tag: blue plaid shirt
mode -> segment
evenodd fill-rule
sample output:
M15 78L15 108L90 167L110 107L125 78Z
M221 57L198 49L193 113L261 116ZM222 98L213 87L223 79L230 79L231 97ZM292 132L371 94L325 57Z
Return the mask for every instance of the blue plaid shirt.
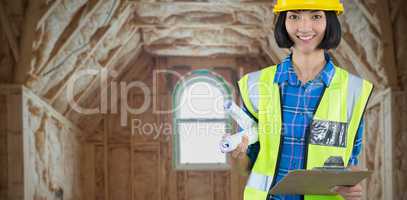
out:
M287 174L289 170L304 169L304 150L306 145L305 136L310 127L314 113L317 109L317 105L323 93L325 87L329 86L335 71L334 65L330 57L327 53L325 56L327 63L321 72L315 78L302 85L295 72L292 65L292 55L289 56L278 65L275 77L274 82L279 84L281 89L282 103L282 148L280 154L280 160L277 171L276 182L278 182ZM358 165L358 156L360 153L362 144L363 122L361 122L359 126L352 154L349 163L352 165ZM250 145L247 153L252 163L256 160L259 150L259 143ZM299 200L302 199L302 195L280 195L271 197L269 199Z

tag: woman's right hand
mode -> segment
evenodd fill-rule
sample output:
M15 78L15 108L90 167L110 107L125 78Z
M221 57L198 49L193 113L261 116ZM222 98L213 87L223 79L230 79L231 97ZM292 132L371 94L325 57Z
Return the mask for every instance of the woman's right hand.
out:
M247 135L243 135L242 137L242 141L237 147L233 152L232 150L232 157L235 159L241 159L246 157L246 153L248 148L249 143L249 139Z
M231 152L231 155L233 159L231 159L232 168L234 168L240 175L244 176L248 176L249 174L249 159L246 153L246 152L248 148L249 140L248 136L244 135L242 138L242 142L239 144L235 150Z

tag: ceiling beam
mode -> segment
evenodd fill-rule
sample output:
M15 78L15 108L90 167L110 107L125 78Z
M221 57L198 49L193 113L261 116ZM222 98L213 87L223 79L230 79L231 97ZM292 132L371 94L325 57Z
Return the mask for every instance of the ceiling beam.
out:
M55 0L53 3L45 8L44 7L44 12L42 13L40 18L37 24L36 30L40 29L40 27L44 25L45 22L48 18L55 10L60 4L63 1L61 0Z
M53 104L58 96L63 92L66 86L70 81L71 76L86 65L88 60L92 57L97 50L99 50L100 45L106 40L107 36L111 34L112 32L117 30L120 27L122 27L129 17L131 13L131 10L129 6L124 10L124 11L113 24L110 25L108 29L101 30L104 32L99 37L94 39L96 42L86 54L86 57L80 61L80 65L76 67L68 74L67 75L67 80L64 81L57 91L58 92L52 92L52 94L51 95L49 91L53 91L52 90L51 88L45 95L46 98L49 99L49 104Z
M130 81L138 76L142 71L146 69L145 67L151 62L151 57L148 53L144 52L140 54L139 53L138 58L135 63L134 66L138 66L136 67L129 67L127 72L122 74L117 78L120 79L122 81ZM146 57L149 59L144 59L141 57Z
M353 2L363 14L366 18L369 23L374 30L376 32L380 34L381 34L382 30L382 28L380 25L380 21L378 17L372 14L360 0L357 0L353 1ZM376 2L383 1L389 1L387 0L379 0Z
M156 27L152 28L142 28L144 49L151 54L165 56L207 56L230 55L237 55L248 54L255 55L259 54L261 50L260 41L265 37L264 30L260 28L248 27L243 28L231 26L227 27L221 26L214 27L208 26L202 26L199 28L195 28L179 26L175 26L170 28L162 28Z
M93 91L98 88L98 84L101 82L105 82L108 80L103 80L99 79L102 77L98 77L98 78L93 79L91 83L89 85L75 101L79 103L83 101L88 98L88 95ZM115 64L117 60L116 60L121 54L122 50L124 49L131 39L137 35L138 31L138 30L136 27L132 32L130 36L126 41L123 46L120 47L114 54L104 67L106 69L111 67ZM64 112L64 116L68 116L73 111L71 107L67 107L69 108L65 111ZM141 47L139 46L137 47L141 49ZM120 74L121 72L122 71L117 72ZM133 56L128 56L131 57ZM132 58L127 58L130 59Z
M261 46L255 46L233 45L221 45L223 44L215 45L205 45L173 44L174 45L168 44L158 44L154 45L144 45L144 50L149 53L153 55L160 56L184 56L199 57L206 56L210 57L215 56L223 56L227 55L229 56L250 55L256 55L260 54L261 50Z
M7 39L13 56L16 63L19 61L19 51L17 39L15 37L12 32L10 21L7 16L6 11L4 7L2 2L0 0L0 19L1 27L6 36Z
M136 50L132 52L127 56L125 61L120 65L124 66L117 71L122 75L117 78L113 78L115 79L110 80L110 82L114 80L122 80L120 77L125 74L129 74L130 72L129 71L133 69L132 66L139 66L139 64L134 62L136 61L134 60L138 61L137 57L143 56L142 49L143 48L139 47ZM97 84L101 82L100 77L98 77L93 80L90 85L82 94L78 99L77 102L83 102L89 99L89 95L92 95L92 92L96 90L101 86ZM98 128L98 126L101 120L103 120L103 115L96 115L91 117L93 118L91 120L86 120L86 129L88 133L91 133ZM100 99L94 99L93 97L91 104L86 106L93 108L97 106L100 101L98 100ZM66 117L68 118L72 118L72 110L69 108L65 113L64 111ZM80 122L76 124L81 124L81 115L75 115L80 118L72 121L76 122ZM89 135L90 138L93 135ZM130 70L126 71L124 71L128 69Z
M163 27L186 26L201 26L205 27L220 26L224 27L225 26L251 25L259 28L272 21L273 21L274 16L272 12L272 2L254 3L225 3L213 2L209 3L195 2L165 2L153 3L139 2L134 4L135 9L134 14L134 25L142 27L146 26Z
M103 0L89 0L89 2L84 5L75 13L70 22L66 27L59 37L52 50L48 59L40 66L36 70L35 74L37 75L41 74L46 67L55 60L62 51L64 49L68 46L77 35L80 31L83 26L88 23L91 17L100 7L105 1ZM84 12L86 14L83 18Z
M24 84L31 69L31 63L33 55L32 50L33 52L33 43L35 39L36 35L36 25L40 17L41 3L39 0L31 0L27 2L28 6L25 13L22 31L20 43L19 48L20 46L20 57L16 67L14 79L16 83L20 84Z
M172 25L166 25L142 24L133 23L133 25L139 28L150 29L167 29L165 30L172 29L180 29L178 28L187 29L203 29L201 28L210 29L243 29L250 30L255 29L259 29L262 27L255 25L246 25L242 24L237 25L223 24L192 24Z

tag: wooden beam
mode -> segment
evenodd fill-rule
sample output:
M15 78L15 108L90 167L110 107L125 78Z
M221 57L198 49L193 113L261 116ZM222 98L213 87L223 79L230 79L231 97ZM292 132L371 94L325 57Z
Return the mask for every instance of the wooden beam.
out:
M81 102L89 97L90 99L89 94L93 91L97 89L99 86L97 84L101 82L100 77L98 77L91 81L90 85L85 90L79 97L77 101L77 102ZM118 74L123 74L126 69L134 65L131 64L134 59L138 57L138 56L142 50L141 46L137 48L136 47L137 51L134 51L122 65L125 67L123 67L118 69ZM90 126L87 126L88 130L92 130L96 128L96 127L103 119L103 115L98 115L93 118L91 122L87 123ZM68 108L64 113L64 116L68 116L72 113L72 109ZM93 105L89 105L90 107L94 107L97 105L98 101L97 99L93 101L94 103ZM120 79L121 75L116 79L112 79L115 80L122 80ZM109 67L111 66L106 66Z
M96 43L87 54L86 56L81 63L81 66L76 67L73 71L66 76L70 76L67 81L64 82L53 96L49 97L49 100L50 104L53 104L58 96L63 92L66 86L70 81L70 79L71 75L75 73L85 65L86 65L88 60L93 56L94 56L95 51L99 50L99 46L103 43L108 35L116 28L115 24L112 24L108 29L103 32L101 36L97 39L96 38ZM118 23L118 27L122 27L124 25L123 24L130 15L131 11L130 7L127 7L125 11L123 13L116 21ZM49 93L44 96L49 96Z
M396 61L393 30L390 10L389 5L389 1L385 0L378 1L378 7L377 12L380 19L380 27L382 27L381 41L383 49L381 58L383 62L382 61L383 68L386 74L387 80L387 87L390 87L394 89L399 89L400 87L397 76Z
M118 77L119 80L124 81L129 81L136 76L140 74L140 71L144 70L146 65L151 62L150 59L146 59L140 58L147 55L147 53L141 53L138 57L137 64L133 65L138 67L132 67L128 72L121 74L122 75Z
M405 4L406 1L404 0L392 0L392 2L396 1L393 5L392 7L391 5L392 10L391 15L391 20L393 23L396 19L396 18L398 15Z
M105 197L106 199L110 199L109 192L109 171L108 173L109 168L108 157L109 157L108 152L109 154L109 145L108 140L110 133L110 116L109 114L105 114L104 117L104 183L105 181L104 187Z
M8 192L8 198L5 199L22 199L24 198L23 194L27 193L29 190L29 188L24 186L28 177L28 173L23 173L28 168L23 159L28 155L28 152L22 150L27 148L26 146L27 144L23 138L26 138L26 134L25 130L27 127L23 126L23 117L25 120L26 118L24 114L24 118L23 114L25 110L23 99L23 94L18 95L7 95L5 105L6 103L7 111L5 114L6 118L5 120L7 136L6 139L7 143L6 147L6 151L8 155L7 160L7 172L8 181L6 178L5 184L8 189L7 194Z
M85 133L80 129L73 123L47 103L35 94L29 89L24 86L17 84L0 84L0 94L5 95L12 96L10 95L16 96L20 95L21 96L26 96L34 101L40 106L47 110L47 113L60 122L70 127L73 131L81 134Z
M219 25L213 26L201 26L175 26L168 28L145 28L147 27L142 28L144 47L147 51L156 55L179 56L208 56L221 54L258 54L260 51L260 41L265 37L264 30L261 28L253 26L223 26ZM208 35L215 37L218 42L214 42ZM228 37L229 33L231 35L237 35L234 38ZM190 37L193 36L202 38L198 40ZM180 32L184 34L179 35Z
M85 160L81 161L83 162L83 173L86 174L86 178L83 179L84 188L82 191L82 195L83 199L95 199L95 193L100 191L95 191L95 183L96 178L95 173L96 166L95 165L95 145L96 144L85 141L83 145L84 150L83 151L83 156Z
M85 134L79 127L64 116L53 108L52 106L47 103L35 94L29 89L23 86L21 90L25 92L23 94L25 95L34 101L45 109L46 109L48 113L52 115L52 117L53 117L60 122L70 127L71 130L75 132L81 134L79 135L84 136Z
M33 55L32 51L33 49L33 42L36 36L35 31L36 25L40 16L40 10L41 2L38 0L32 0L28 2L28 7L24 17L24 25L20 43L20 56L18 64L17 62L17 67L15 71L15 77L14 75L15 82L19 84L23 84L26 82L26 78L28 73L31 69L31 62Z
M133 23L133 25L139 28L152 29L168 30L167 29L173 30L178 28L187 29L203 29L201 28L210 29L216 29L220 30L225 29L243 29L249 30L258 29L262 28L256 25L240 25L220 24L189 24L171 25L159 24L161 25L151 24L141 24Z
M53 4L45 8L45 12L41 15L41 18L40 18L38 23L37 24L36 30L37 30L42 26L43 26L45 22L48 18L55 10L60 4L63 1L61 0L56 0L52 3Z
M374 30L376 32L380 34L381 34L382 30L383 27L380 26L380 22L379 18L373 15L372 14L360 0L356 0L354 1L353 1L366 18ZM388 1L386 0L379 0L376 2L383 1Z
M133 199L135 195L135 192L138 192L136 191L134 191L135 186L134 185L134 173L135 175L134 168L134 158L135 144L136 146L134 139L135 141L135 137L133 132L132 130L130 137L130 179L129 177L130 183L130 187L129 191L130 199Z
M3 5L0 0L0 20L1 26L5 34L11 49L13 55L16 63L19 61L19 52L18 43L12 32L11 28L10 21L6 15L6 11L3 6Z
M179 2L175 1L167 2L162 1L158 2L138 2L130 3L133 4L135 8L135 14L134 23L138 26L148 26L150 25L162 27L161 26L171 27L176 25L207 26L219 25L223 26L238 25L250 25L260 27L272 21L274 17L272 12L273 2L271 1L255 2L241 2L231 1L227 2L223 1L193 2ZM214 19L220 19L215 23L209 23L203 13L206 13ZM193 17L192 21L186 19L175 20L178 18L185 15L186 18ZM247 21L242 18L243 16L248 19L252 19ZM185 24L181 22L185 20Z
M86 88L84 92L81 94L77 100L77 102L81 102L85 99L88 98L89 93L95 89L96 87L97 89L97 84L106 80L100 80L100 76L99 78L95 78L90 84L88 88ZM123 45L120 49L115 52L115 53L106 65L105 68L109 68L116 62L116 58L121 54L122 50L126 45ZM138 31L137 27L132 33L128 39L124 44L127 44L133 37L137 35ZM64 116L68 116L72 111L72 108L70 108L64 112ZM128 61L132 60L131 59L130 57ZM121 73L120 71L117 73ZM141 50L140 46L139 47Z
M83 26L88 23L91 17L101 6L105 1L101 0L97 1L98 0L91 0L77 11L75 15L73 16L71 21L69 24L61 34L54 46L47 61L46 61L35 70L35 74L41 74L47 66L55 60L62 51L64 49L68 46L77 35ZM84 12L86 12L88 7L91 7L84 17L82 17Z
M144 45L144 49L149 53L156 56L175 56L200 57L205 56L205 57L230 56L238 56L257 55L260 53L261 47L259 46L245 46L211 45L188 45L177 44L173 45Z

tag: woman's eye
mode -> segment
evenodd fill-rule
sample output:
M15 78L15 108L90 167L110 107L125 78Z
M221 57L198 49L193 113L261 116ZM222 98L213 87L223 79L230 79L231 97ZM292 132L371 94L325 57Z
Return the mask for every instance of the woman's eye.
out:
M290 15L289 18L291 20L298 20L299 18L299 16L297 15Z
M312 20L318 20L322 18L322 15L313 15L312 18Z

